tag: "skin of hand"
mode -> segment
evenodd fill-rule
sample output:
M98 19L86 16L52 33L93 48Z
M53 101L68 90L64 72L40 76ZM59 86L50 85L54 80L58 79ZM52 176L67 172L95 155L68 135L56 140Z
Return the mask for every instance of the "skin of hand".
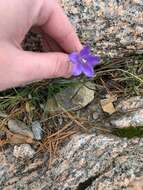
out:
M75 51L79 51L83 48L74 30L67 17L64 13L62 9L56 0L5 0L0 2L0 91L10 88L19 86L24 85L33 81L37 81L45 79L61 77L70 77L72 72L72 66L68 58L68 53ZM25 51L21 48L21 44L30 28L34 26L38 28L42 33L46 47L53 52L49 52L37 53L33 52Z

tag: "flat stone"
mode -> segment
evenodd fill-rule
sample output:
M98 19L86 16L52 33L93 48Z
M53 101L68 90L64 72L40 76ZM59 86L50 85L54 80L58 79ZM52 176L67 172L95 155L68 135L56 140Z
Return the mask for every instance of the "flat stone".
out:
M25 136L29 137L33 139L34 137L32 132L30 128L31 127L29 127L24 123L18 120L14 120L12 119L8 121L8 127L10 131L16 134L24 135Z
M93 101L94 97L94 89L95 87L93 83L88 82L87 84L86 82L86 86L80 85L74 86L76 87L71 87L67 88L60 92L61 93L56 94L54 98L48 100L47 103L46 107L46 111L54 112L55 111L59 111L68 110L66 111L73 110L77 110L83 108Z
M13 154L16 158L21 158L25 159L32 158L33 157L35 153L34 149L32 149L32 147L28 144L23 144L19 146L15 145L14 147Z

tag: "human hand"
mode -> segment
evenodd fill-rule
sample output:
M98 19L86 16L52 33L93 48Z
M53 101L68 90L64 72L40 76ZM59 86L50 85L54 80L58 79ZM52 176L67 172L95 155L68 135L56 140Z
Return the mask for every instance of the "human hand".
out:
M68 54L73 51L81 51L82 46L75 32L59 4L54 0L11 0L6 0L4 1L0 1L0 91L8 88L15 87L34 81L51 78L62 77L67 77L71 76L72 72L72 65L69 61ZM24 51L21 47L21 43L29 30L33 26L38 26L42 32L46 45L57 52L45 53L37 53ZM61 52L61 49L63 49L65 53Z

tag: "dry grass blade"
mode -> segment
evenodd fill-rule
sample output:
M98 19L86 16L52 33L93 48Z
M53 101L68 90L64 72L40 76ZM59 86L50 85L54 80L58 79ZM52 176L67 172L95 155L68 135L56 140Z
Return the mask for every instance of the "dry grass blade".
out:
M74 131L70 131L66 133L66 134L61 136L54 139L54 141L59 141L60 139L60 141L67 138L67 137L71 136L77 132L76 130Z
M99 126L95 125L85 118L80 118L81 122L85 123L84 124L84 125L88 125L88 130L87 128L88 132L94 128L100 131L108 133L111 133L111 130L103 127L104 126Z
M55 133L47 137L46 136L46 140L47 140L53 137L58 135L64 131L69 127L71 126L73 122L69 122L71 123L66 124L63 128L59 130Z
M70 119L76 124L83 129L84 129L85 133L87 130L82 124L83 123L81 123L70 113L66 111L65 113L69 118Z
M112 97L112 93L111 92L106 85L106 84L102 78L100 79L102 83L104 88L106 89L107 93L111 95Z

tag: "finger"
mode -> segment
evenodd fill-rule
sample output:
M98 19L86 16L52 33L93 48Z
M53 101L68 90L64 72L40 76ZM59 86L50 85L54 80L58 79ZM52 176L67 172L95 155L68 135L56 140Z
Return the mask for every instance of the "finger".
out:
M44 79L62 77L66 77L71 76L72 71L72 67L70 61L69 63L68 55L63 53L37 53L20 51L18 53L15 61L17 66L17 73L23 73L24 75L24 80L26 81L40 80Z
M59 5L59 4L54 1L51 1L54 3L51 3L51 10L49 17L48 17L46 22L42 27L43 31L55 40L65 51L65 52L80 51L82 47L82 46L79 39L67 17L64 13L62 9ZM46 5L44 11L48 13L48 5Z
M68 59L68 55L63 53L39 53L27 52L20 50L16 50L18 51L11 51L5 62L4 67L4 72L0 71L1 77L0 86L0 90L12 87L16 87L25 84L29 83L33 81L37 81L50 78L64 77L66 78L71 76L72 71L72 67ZM8 76L5 74L7 72ZM10 61L9 59L10 56Z

